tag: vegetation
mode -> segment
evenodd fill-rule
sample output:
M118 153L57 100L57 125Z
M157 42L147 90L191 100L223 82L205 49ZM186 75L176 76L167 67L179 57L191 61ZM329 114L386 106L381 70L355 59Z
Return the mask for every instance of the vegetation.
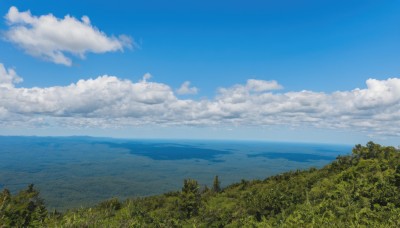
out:
M213 191L218 193L219 192L221 191L221 188L220 184L221 184L219 180L218 176L215 176L213 183Z
M39 226L43 224L47 216L47 211L41 198L39 198L39 192L33 188L32 183L27 189L20 192L16 196L12 196L7 188L3 190L0 195L0 226L16 227Z
M271 177L264 180L243 181L221 189L218 177L214 178L213 188L204 187L201 190L196 180L184 180L183 190L150 197L130 199L122 202L115 198L101 203L94 207L70 210L62 214L55 212L48 213L33 186L13 196L5 189L0 195L0 227L24 227L28 226L67 227L400 227L400 151L393 147L386 147L370 142L365 146L355 145L352 155L338 157L335 161L321 169L298 170Z

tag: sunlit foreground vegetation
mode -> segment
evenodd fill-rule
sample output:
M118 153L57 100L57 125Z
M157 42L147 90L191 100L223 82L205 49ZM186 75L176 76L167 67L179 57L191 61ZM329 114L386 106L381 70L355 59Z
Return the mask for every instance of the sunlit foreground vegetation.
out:
M393 147L387 147L369 142L366 146L356 145L350 156L340 156L330 164L320 169L312 168L308 170L288 172L262 180L243 181L222 189L217 176L211 187L199 186L197 181L189 179L185 180L181 191L167 193L163 195L131 199L121 202L115 198L100 203L94 207L73 209L61 214L55 211L48 212L33 185L13 196L6 188L0 195L0 227L24 227L28 226L49 227L223 227L345 227L373 226L388 227L400 227L400 150Z

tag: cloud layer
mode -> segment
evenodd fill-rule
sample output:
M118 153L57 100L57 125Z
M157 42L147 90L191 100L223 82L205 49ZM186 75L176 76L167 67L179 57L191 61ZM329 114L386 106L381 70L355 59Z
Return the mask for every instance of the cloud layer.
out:
M117 51L121 51L126 47L131 47L132 43L131 39L124 35L117 37L107 35L92 25L88 17L84 16L79 20L73 17L66 15L63 19L57 18L51 14L39 16L35 16L31 15L30 11L21 12L15 7L11 7L5 17L6 21L9 26L9 30L5 34L7 40L14 43L33 56L42 58L55 63L70 66L73 61L65 55L68 53L84 58L87 52L97 53L101 53Z
M19 88L13 85L19 78L13 70L7 70L0 64L0 126L25 126L38 127L42 126L73 127L121 127L142 125L175 126L187 125L196 126L254 126L267 127L271 126L306 127L313 127L335 129L348 129L371 134L394 136L400 136L400 78L390 78L386 80L367 79L366 88L327 93L308 91L274 92L283 87L276 82L251 79L242 85L235 85L229 88L220 88L213 99L203 99L197 100L177 98L172 88L165 84L149 81L150 75L146 74L142 80L135 82L108 75L100 76L94 79L82 80L67 86L58 86L43 88Z

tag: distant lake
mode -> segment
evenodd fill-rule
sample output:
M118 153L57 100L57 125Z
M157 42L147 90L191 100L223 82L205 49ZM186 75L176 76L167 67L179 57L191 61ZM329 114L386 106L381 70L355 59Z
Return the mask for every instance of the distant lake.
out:
M223 186L245 179L264 179L269 176L292 170L324 166L333 160L339 155L350 154L352 146L340 145L239 141L141 140L128 140L104 138L78 137L7 137L0 137L0 189L9 188L13 193L25 188L32 182L41 191L41 195L50 209L64 210L68 208L93 205L101 201L115 196L124 199L128 197L146 196L179 190L185 178L192 178L198 180L200 184L210 186L215 175L219 176Z

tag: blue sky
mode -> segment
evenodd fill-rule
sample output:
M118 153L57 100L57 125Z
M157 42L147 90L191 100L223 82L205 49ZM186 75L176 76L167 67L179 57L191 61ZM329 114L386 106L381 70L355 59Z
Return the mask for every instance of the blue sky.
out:
M71 93L68 102L54 95L40 95L40 104L36 104L38 94L30 93L28 101L23 101L20 106L39 105L43 108L23 109L16 104L0 103L4 110L1 134L42 134L46 135L83 134L129 137L143 137L210 138L237 138L267 140L359 143L371 139L395 144L398 140L400 129L392 127L398 121L395 108L400 103L398 80L386 81L390 78L397 79L400 73L400 28L400 1L176 1L103 1L37 0L33 1L3 0L0 5L2 39L0 43L0 63L7 69L13 69L23 82L13 84L14 89L35 87L43 89L57 86L62 87L92 78L97 83L109 83L95 80L99 75L115 76L119 82L126 80L136 84L147 72L153 76L148 80L154 83L167 94L173 93L169 101L150 101L176 113L184 112L184 116L160 116L163 110L148 106L138 109L121 109L128 106L137 107L135 98L106 112L100 107L112 101L120 103L122 96L105 101L86 99L88 103L99 102L99 106L92 109L82 108L89 106L56 109L79 97L79 93ZM25 41L11 36L11 30L20 28L20 22L5 18L11 7L17 7L18 16L29 10L31 18L52 14L54 18L62 21L67 14L83 24L82 15L90 18L90 27L122 45L105 50L94 44L85 49L80 41L51 40L51 45L41 47L54 48L45 53L26 45ZM48 56L50 52L62 48L70 50L62 52L71 61L71 65L56 63ZM52 39L52 32L61 34L65 31L56 28L43 35L32 32L34 39ZM362 104L362 108L354 104L332 116L324 113L342 108L348 100ZM313 95L307 95L304 101L314 101L304 106L302 90L312 91ZM262 90L258 86L267 86L273 80L280 86ZM185 92L177 92L185 81L191 82ZM19 90L6 98L18 100L22 92ZM241 106L230 98L240 96L246 105ZM122 34L131 39L128 45L118 38ZM278 104L288 105L273 112L267 112ZM69 128L58 123L72 120ZM210 112L202 115L196 113L205 108ZM389 133L377 125L390 126ZM185 101L187 106L172 110ZM77 47L85 50L80 58ZM367 79L376 79L367 87ZM97 95L103 97L103 90L99 89ZM50 99L55 100L61 104L48 103ZM380 90L391 91L384 96ZM32 25L23 24L24 28L30 29ZM316 98L321 92L326 98ZM366 91L354 92L357 87ZM153 119L166 118L158 123ZM253 109L259 113L255 117L252 113ZM267 99L265 93L274 95ZM265 106L265 111L260 111L260 106ZM258 80L249 84L248 79ZM334 121L342 117L344 122ZM341 91L340 97L334 91ZM164 91L166 85L170 91ZM199 104L203 101L209 104Z

